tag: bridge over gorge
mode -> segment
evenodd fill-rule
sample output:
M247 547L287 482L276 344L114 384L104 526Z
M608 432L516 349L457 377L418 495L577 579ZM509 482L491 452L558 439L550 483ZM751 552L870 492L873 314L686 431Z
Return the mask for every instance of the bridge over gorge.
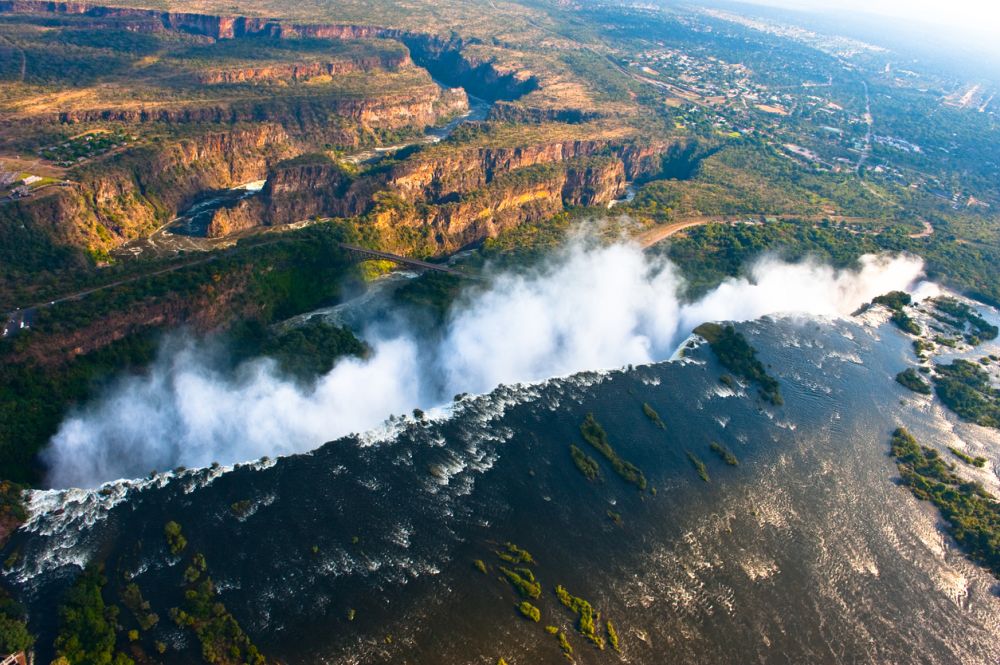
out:
M385 260L420 270L429 270L457 276L469 279L477 279L479 277L445 265L432 263L416 259L367 248L347 243L340 243L341 248L363 259Z

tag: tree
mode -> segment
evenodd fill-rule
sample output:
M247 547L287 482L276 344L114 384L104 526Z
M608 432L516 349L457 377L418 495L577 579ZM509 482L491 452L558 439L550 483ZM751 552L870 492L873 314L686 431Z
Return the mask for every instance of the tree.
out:
M1 614L0 615L0 654L10 654L28 650L34 642L34 637L30 634L24 621Z

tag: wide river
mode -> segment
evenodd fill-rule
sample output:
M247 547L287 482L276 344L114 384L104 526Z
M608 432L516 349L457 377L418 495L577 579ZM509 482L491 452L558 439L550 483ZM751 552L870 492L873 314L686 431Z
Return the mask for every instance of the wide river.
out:
M1000 636L1000 608L995 579L952 549L934 510L902 488L888 450L891 431L904 424L922 441L942 446L963 438L1000 465L1000 446L992 432L959 423L933 400L910 393L892 380L913 359L909 341L889 325L871 319L829 321L764 320L739 325L781 384L784 406L765 405L752 387L732 390L720 383L721 369L706 346L697 347L671 362L512 387L457 402L439 419L398 423L378 433L344 438L306 454L232 468L205 469L109 486L103 490L36 493L34 520L7 547L21 552L19 562L4 574L32 611L32 627L41 633L39 656L47 663L56 619L51 609L81 563L98 557L107 563L109 600L134 579L161 619L144 639L167 643L166 662L193 662L198 644L168 618L169 608L181 604L180 578L192 553L203 552L222 600L267 656L291 663L492 663L562 662L558 642L545 625L565 631L578 663L889 663L994 664ZM618 455L641 468L655 494L622 481L602 459L600 480L588 482L572 463L570 443L600 457L581 440L579 426L589 412L601 422ZM501 575L496 549L509 540L533 553L542 623L527 622L515 610L519 597ZM586 600L618 629L622 655L591 646L575 628L577 619L552 593L557 583ZM169 519L179 521L190 544L182 557L168 553L162 528ZM740 465L728 467L708 447L716 441L734 452ZM642 412L644 402L656 408L666 425L661 430ZM700 480L687 453L705 462L709 481ZM472 564L478 558L488 567L486 576Z

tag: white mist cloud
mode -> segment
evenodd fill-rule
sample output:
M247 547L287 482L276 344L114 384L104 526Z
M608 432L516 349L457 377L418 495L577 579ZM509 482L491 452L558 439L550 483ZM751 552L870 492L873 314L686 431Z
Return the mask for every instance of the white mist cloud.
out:
M441 364L448 384L470 392L485 392L499 384L539 380L587 369L616 367L669 356L668 348L677 332L680 281L670 263L652 263L632 245L619 245L586 251L579 245L558 259L544 273L525 275L509 273L498 276L487 293L475 294L460 302L450 324L441 352Z
M860 270L841 271L810 261L793 265L766 257L752 266L750 278L729 279L698 302L682 307L683 325L691 327L708 320L751 320L770 313L794 313L831 317L853 313L863 304L888 291L914 288L924 265L917 258L866 255L860 258Z
M828 316L847 315L878 294L913 287L922 272L922 261L911 257L864 257L858 270L840 271L812 262L794 264L762 259L745 278L728 280L696 303L681 303L681 281L671 264L651 259L631 244L596 248L576 244L552 260L540 272L498 274L487 288L471 291L454 306L445 335L434 349L404 334L371 336L371 358L344 360L307 389L280 375L272 361L258 360L241 367L235 378L214 369L206 351L193 344L178 350L167 347L148 375L124 379L100 400L66 420L44 454L52 486L91 486L110 479L143 475L150 470L233 462L305 451L343 435L376 427L390 414L443 403L459 392L486 392L501 383L528 382L585 370L611 368L666 359L682 336L705 320L747 320L778 312Z
M279 374L273 360L262 359L243 365L233 379L213 366L203 346L191 343L178 347L169 343L148 375L125 378L96 405L66 420L43 455L50 468L49 483L54 486L91 486L114 478L142 476L154 469L170 469L180 465L197 467L219 462L224 464L307 451L321 443L353 431L363 431L383 421L390 414L403 412L420 402L417 351L413 341L402 338L377 342L371 359L345 358L307 390Z

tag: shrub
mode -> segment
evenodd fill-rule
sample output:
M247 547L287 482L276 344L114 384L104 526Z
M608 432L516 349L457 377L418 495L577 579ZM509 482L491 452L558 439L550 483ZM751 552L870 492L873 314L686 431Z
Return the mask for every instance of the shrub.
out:
M157 624L159 620L158 614L152 612L150 603L143 598L140 588L134 583L129 583L121 593L121 598L124 605L133 615L142 630L147 631Z
M901 310L899 311L894 311L891 317L891 321L902 331L910 334L919 336L922 332L920 326L907 314Z
M922 394L929 395L932 391L930 384L921 377L913 368L909 368L896 375L895 380L902 385L912 391Z
M608 641L614 650L620 653L620 648L619 637L615 628L611 620L606 621L606 626L608 637Z
M948 446L949 451L955 456L967 464L980 468L984 467L988 460L986 458L979 456L973 457L953 447Z
M734 466L738 466L739 462L734 454L722 445L716 442L712 442L710 445L710 449L717 454L727 465Z
M608 460L615 472L626 481L635 485L641 490L645 490L647 486L647 481L641 470L632 463L622 459L616 452L608 440L606 432L596 420L592 413L588 413L580 429L582 437Z
M876 304L885 306L892 310L901 311L906 306L910 305L912 301L911 297L908 293L901 291L893 291L877 297L872 300L872 304Z
M540 597L541 593L541 587L532 574L526 569L521 568L516 571L500 565L500 570L510 583L522 596L536 599ZM523 575L527 570L527 576Z
M600 478L600 471L599 466L596 460L585 453L581 449L576 446L571 444L570 449L571 456L576 467L588 480L592 481Z
M563 587L559 584L556 588L556 594L562 604L573 611L578 615L578 631L599 648L603 650L605 641L596 632L596 626L599 616L588 601L572 595Z
M186 548L187 544L186 538L183 536L181 527L176 521L169 521L164 528L165 535L171 554L178 555Z
M522 601L518 606L519 612L525 617L535 622L539 622L541 617L541 610L527 601Z
M647 403L643 403L642 408L645 415L658 427L662 429L666 429L664 423L659 415L653 407Z
M520 548L512 542L506 542L503 549L496 551L497 556L503 560L513 564L535 564L535 560L527 550Z
M695 455L689 451L686 454L689 460L695 468L698 475L705 483L710 481L706 465Z

